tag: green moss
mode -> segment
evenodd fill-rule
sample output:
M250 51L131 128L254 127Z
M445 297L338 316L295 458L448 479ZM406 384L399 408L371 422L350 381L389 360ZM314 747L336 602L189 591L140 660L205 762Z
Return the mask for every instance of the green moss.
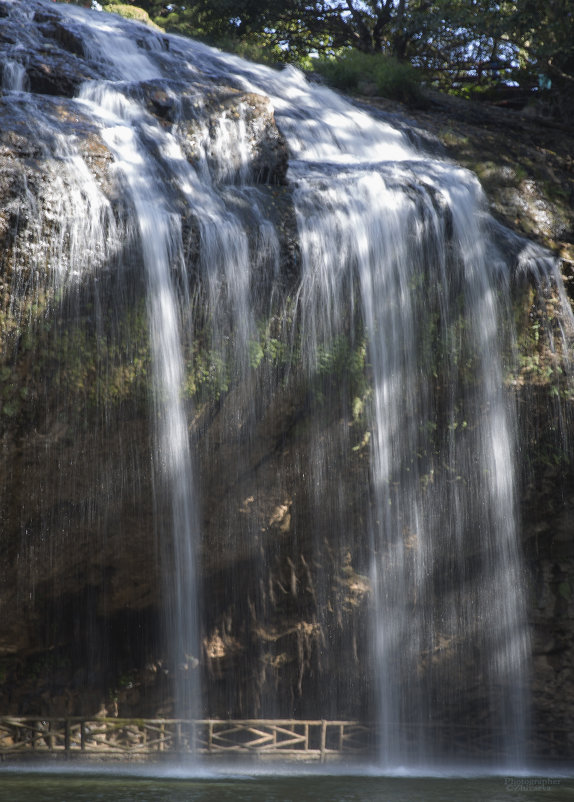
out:
M250 359L250 363L251 367L255 369L259 367L264 357L264 350L262 344L258 341L252 341L249 343Z
M50 315L29 318L26 324L21 326L17 337L9 344L4 340L3 363L0 368L0 421L13 430L25 425L41 425L44 416L57 412L69 420L77 420L82 425L89 425L94 416L129 402L137 407L147 405L149 395L150 355L147 313L144 301L139 301L131 308L115 309L111 306L106 314L96 314L91 304L85 304L79 313L75 310L73 319L66 320L66 308L52 307Z
M2 414L9 418L16 418L20 411L20 407L16 400L11 400L2 404Z
M114 0L103 5L103 9L104 11L117 14L125 18L142 22L158 30L162 30L149 16L148 12L141 8L123 3L119 3Z
M562 355L563 342L559 309L560 303L557 295L549 292L542 299L532 287L528 287L515 301L514 310L514 320L517 332L517 359L510 365L507 382L518 388L525 386L534 387L547 393L550 398L568 400L572 399L574 391L562 367Z

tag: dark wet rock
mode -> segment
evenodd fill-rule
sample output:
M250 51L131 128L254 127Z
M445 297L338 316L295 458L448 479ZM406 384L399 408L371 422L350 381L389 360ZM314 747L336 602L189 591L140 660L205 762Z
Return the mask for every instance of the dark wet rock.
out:
M36 14L35 21L39 21L38 29L46 40L51 40L65 50L79 57L83 57L85 55L83 42L75 33L63 24L57 16Z

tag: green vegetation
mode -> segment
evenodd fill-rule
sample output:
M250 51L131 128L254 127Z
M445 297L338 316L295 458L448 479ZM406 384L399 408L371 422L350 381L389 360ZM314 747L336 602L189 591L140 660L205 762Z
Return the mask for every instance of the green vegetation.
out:
M230 369L224 356L216 350L196 347L193 357L186 365L186 381L184 391L186 396L193 398L200 403L216 401L229 390L230 382Z
M325 57L314 61L314 68L332 85L345 91L373 94L405 102L412 102L417 100L420 94L420 74L411 64L398 61L395 57L377 53L366 53L353 49L347 49L338 57Z
M154 27L159 28L151 19L147 11L139 7L124 3L117 0L108 0L104 7L104 10L115 13L125 18L143 22Z
M472 0L370 0L290 0L286 3L279 0L194 0L188 2L161 0L138 0L121 3L109 0L102 3L105 10L152 22L167 31L194 37L257 61L269 63L293 63L309 70L312 59L318 59L319 67L337 86L354 90L369 81L376 83L378 94L401 97L398 72L391 66L394 62L417 70L421 80L442 90L469 97L499 99L504 102L541 102L549 113L568 121L574 116L574 8L570 0ZM347 56L347 51L387 57L385 69L377 67L373 75L370 62ZM416 82L407 73L406 100ZM360 64L366 69L362 77L355 75Z
M142 408L147 405L149 392L150 360L149 337L146 308L142 302L131 307L123 309L117 318L112 310L98 319L98 332L94 332L93 309L89 303L77 319L67 320L32 314L11 328L14 333L9 344L3 339L4 353L0 362L0 431L6 427L15 428L37 422L38 416L50 413L45 399L55 397L59 409L71 418L78 417L83 425L94 415L126 404Z

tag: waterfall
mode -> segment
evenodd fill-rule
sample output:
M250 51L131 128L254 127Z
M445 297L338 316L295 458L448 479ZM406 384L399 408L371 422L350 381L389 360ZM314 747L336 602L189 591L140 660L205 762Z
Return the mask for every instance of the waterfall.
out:
M143 265L147 279L147 301L154 380L154 415L156 422L155 472L159 488L169 501L167 508L160 504L157 514L158 535L164 555L164 572L168 586L167 620L171 635L171 661L174 668L176 709L181 717L192 718L198 715L198 683L195 670L198 663L196 542L198 525L187 423L182 396L184 365L181 341L181 323L177 290L172 274L172 266L183 263L181 223L158 172L158 159L154 157L153 148L157 147L167 161L171 149L177 149L175 143L154 126L138 104L129 98L129 82L160 77L160 72L132 41L104 24L101 29L96 24L85 41L95 57L117 73L127 85L127 93L120 92L109 82L93 82L82 87L79 97L92 107L93 116L102 118L102 139L107 143L126 182L139 234ZM185 160L178 152L180 163Z
M512 404L503 392L500 338L510 312L496 290L506 281L501 254L488 245L481 223L484 208L479 187L469 174L448 165L408 164L339 174L323 186L305 185L301 200L300 228L307 279L313 284L309 327L322 338L332 338L341 325L336 319L354 280L366 335L373 379L371 404L373 514L370 523L373 556L371 570L376 612L373 623L374 657L377 673L382 756L389 767L408 760L425 761L436 751L425 732L438 715L456 718L465 693L461 664L473 655L491 688L493 709L487 712L512 744L501 750L518 757L526 733L529 638L524 615L524 587L516 534L515 439ZM433 369L429 338L437 337L432 346L443 355L449 388L444 399L433 398L429 377ZM472 383L460 375L463 355L474 362ZM440 445L432 440L442 417L449 434ZM452 310L450 299L461 292L463 309ZM466 331L454 333L458 314L464 318ZM446 231L445 209L452 217L452 233ZM421 662L429 669L425 680L420 680ZM433 668L443 658L445 665Z
M519 419L510 381L518 347L512 293L519 279L557 288L566 317L558 352L571 334L572 321L556 264L543 250L505 232L491 219L479 182L469 171L419 150L405 133L288 68L278 72L109 14L35 0L30 6L46 26L63 26L87 67L76 82L69 111L97 144L82 148L79 136L64 136L66 115L35 95L27 61L16 51L3 68L2 87L39 140L46 163L53 163L51 188L37 197L29 186L24 217L35 220L31 253L16 254L11 309L15 316L30 295L41 306L41 269L53 276L45 315L57 314L63 296L62 343L71 319L88 315L89 334L101 350L94 433L109 432L121 451L118 487L97 447L82 526L96 531L105 554L111 529L143 530L149 500L160 567L168 658L162 666L173 685L174 716L235 715L350 717L371 713L376 720L378 761L386 768L459 757L460 723L469 722L488 738L491 751L515 765L528 759L530 658L526 572L520 539ZM144 428L123 432L130 410L115 399L142 385L149 405L149 449ZM140 291L144 297L146 332L130 346L120 344L123 329L136 324ZM112 162L104 178L93 173L100 148ZM51 513L68 540L72 529L59 507ZM18 0L7 5L11 21L24 12ZM281 685L291 649L299 660ZM123 500L120 512L111 512L115 490ZM224 667L207 675L205 659ZM78 381L90 407L93 392ZM205 520L215 532L206 542Z
M24 66L20 63L16 61L6 61L4 67L2 81L2 89L5 91L23 91L25 87L26 72Z

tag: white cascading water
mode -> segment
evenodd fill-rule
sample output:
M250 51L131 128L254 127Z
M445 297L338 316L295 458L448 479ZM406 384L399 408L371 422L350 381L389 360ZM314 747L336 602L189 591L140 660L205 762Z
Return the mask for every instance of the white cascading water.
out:
M169 499L168 510L158 510L158 536L163 554L168 554L164 567L168 588L167 620L171 629L171 660L176 679L175 686L176 709L182 717L191 718L198 716L198 692L196 667L198 662L196 571L197 515L187 421L182 399L183 367L180 308L171 266L183 263L180 217L173 208L159 176L157 160L150 151L155 145L167 153L172 142L158 130L151 127L149 118L140 106L108 82L85 84L79 97L92 107L95 116L101 118L103 140L107 143L126 182L134 208L148 287L147 300L154 375L154 402L156 425L155 475L163 494ZM160 71L135 44L105 25L95 26L86 40L87 46L127 83L160 77Z
M517 760L522 753L527 711L525 696L529 650L516 528L513 416L504 392L498 340L507 311L496 297L502 258L488 249L480 223L482 198L473 177L450 165L417 165L414 173L411 165L383 166L333 177L328 184L301 182L297 198L307 282L306 298L316 323L307 327L319 336L327 336L348 298L350 265L356 272L373 374L372 478L376 512L372 520L372 579L375 593L374 654L379 690L381 755L386 766L423 762L448 747L431 743L432 721L446 713L431 680L419 681L420 663L445 662L438 672L439 695L452 693L453 716L456 721L457 694L464 695L460 674L462 655L479 654L480 672L503 705L490 723L504 737L497 750ZM438 413L424 380L432 358L423 345L429 338L428 294L421 294L423 275L431 260L438 286L425 290L436 295L435 324L442 333L450 395L443 410L451 436L435 454L429 447ZM460 343L448 342L457 313L448 307L452 284L463 286L468 343L477 366L472 398L465 398L466 388L457 386ZM451 211L456 257L447 254L444 208ZM484 564L469 571L468 565L480 548ZM423 476L416 456L427 455L427 470ZM446 478L441 461L447 459L449 473ZM437 215L436 198L440 198L442 213Z
M219 130L196 143L202 156L192 167L179 145L177 125L161 127L136 97L139 81L225 82L269 98L290 152L289 172L300 240L301 272L292 327L301 333L303 363L313 372L320 352L349 330L351 316L359 318L365 334L372 389L369 404L372 503L369 515L372 597L372 653L369 664L375 680L381 763L388 767L420 763L448 753L451 735L442 742L432 726L435 719L455 725L467 692L468 675L487 688L485 709L476 711L477 721L497 737L497 750L515 763L524 758L528 724L529 643L517 526L515 415L505 390L502 347L512 350L508 303L509 268L499 248L489 240L486 208L478 182L469 172L417 152L402 133L362 111L290 68L278 73L181 38L166 36L108 15L60 5L57 9L97 63L105 65L108 81L85 83L77 103L92 115L113 155L133 209L148 287L147 302L154 371L156 432L155 473L170 501L169 522L160 519L157 535L170 540L167 584L171 595L173 658L178 667L177 713L183 717L201 714L197 680L191 680L199 653L196 556L199 518L186 406L182 400L184 323L194 306L187 294L180 210L182 202L199 226L199 274L205 288L214 349L226 350L238 373L249 368L248 345L255 329L251 272L254 258L242 220L225 203L227 191L249 208L271 284L279 268L279 238L250 182L249 147L245 126L222 120ZM311 432L317 455L308 480L319 506L325 482L335 481L321 461L321 436ZM5 90L25 89L24 69L16 65L4 74ZM428 380L439 357L446 380L437 398ZM540 253L524 256L525 269L533 269Z
M108 87L89 85L82 94L83 99L95 104L102 115L109 110L114 114L102 134L126 179L133 202L139 230L143 261L148 281L148 309L155 389L154 401L157 432L156 469L157 479L170 501L171 513L166 521L158 522L158 535L162 542L168 537L174 554L168 564L172 590L169 595L169 620L173 621L172 656L177 673L176 694L177 709L185 712L186 718L197 715L196 691L193 680L188 677L197 663L196 576L194 549L197 525L192 468L186 417L181 396L184 377L180 335L179 306L170 267L182 259L180 220L157 190L158 182L153 163L138 139L137 130L141 115L138 107Z
M309 357L315 359L321 344L331 342L344 328L344 316L356 288L367 335L374 390L372 405L372 478L376 512L371 521L373 558L371 571L374 591L374 662L378 692L381 761L389 767L411 762L419 764L449 750L446 743L437 743L432 721L445 715L446 699L436 702L437 688L418 679L421 662L445 654L447 665L438 671L439 694L454 695L452 717L466 690L460 676L463 655L479 654L481 680L492 687L492 710L483 712L497 737L496 750L514 764L524 759L528 716L527 689L530 646L526 625L524 588L516 527L514 414L503 388L500 336L509 313L497 290L509 277L503 257L487 240L485 201L474 176L447 163L430 163L395 130L368 117L321 88L310 88L298 72L278 78L252 66L243 79L247 88L264 90L272 99L280 127L289 142L303 263L300 304ZM457 365L446 366L451 396L444 411L452 437L447 445L449 479L429 463L427 476L419 475L415 455L428 450L429 428L437 416L421 379L431 367L421 345L428 337L428 297L415 291L428 267L435 279L444 354L454 360L458 346L448 340L456 314L448 305L452 285L463 288L468 347L475 362L475 385L467 412L459 407L468 390L457 386ZM480 540L482 565L469 571L467 566L476 550ZM444 218L452 215L450 241ZM244 75L236 60L230 60L237 74ZM448 667L448 652L459 657Z
M5 91L24 91L26 82L26 71L23 65L16 61L9 61L4 64L4 67L2 79L2 89Z
M229 163L234 160L244 181L249 175L244 127L227 127L223 118L214 138L205 131L198 144L202 159L195 170L188 164L175 137L161 129L129 93L136 81L161 79L163 73L150 56L126 37L119 19L101 16L85 35L84 44L90 54L117 74L119 81L87 82L78 96L102 122L102 137L116 158L118 168L125 177L134 208L148 283L148 309L154 371L157 442L157 478L172 507L169 524L159 514L158 536L168 556L165 560L168 606L167 618L171 625L171 661L175 669L175 694L177 715L187 719L199 716L199 682L197 669L199 653L197 610L198 598L196 560L198 518L186 415L182 398L184 367L182 347L182 323L190 302L185 290L186 282L181 282L183 298L177 299L177 280L173 276L173 264L185 270L180 216L175 209L177 192L200 220L200 267L207 285L210 310L226 309L235 340L233 359L240 368L248 365L248 342L253 326L249 295L250 265L246 231L213 189L212 181L224 179ZM259 210L256 198L251 198L251 210L260 224L260 241L275 255L278 246ZM213 348L224 349L228 338L214 327ZM172 180L176 193L163 182L159 170L163 169ZM215 177L211 176L207 163L208 155L215 156ZM70 18L83 20L83 13L70 8Z

